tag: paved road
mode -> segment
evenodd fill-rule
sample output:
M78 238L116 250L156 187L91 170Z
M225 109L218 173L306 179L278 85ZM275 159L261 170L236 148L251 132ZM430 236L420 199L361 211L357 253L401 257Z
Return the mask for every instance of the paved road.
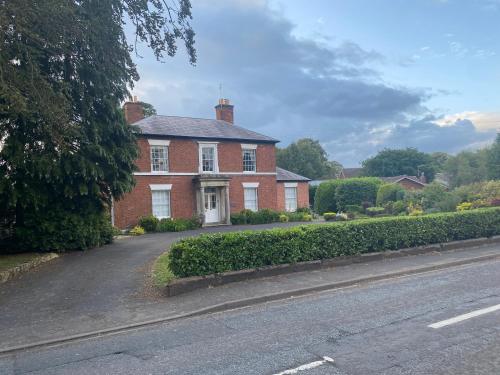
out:
M42 340L50 337L96 330L105 327L143 319L143 308L145 304L155 304L151 299L144 295L148 291L144 289L148 269L154 260L169 247L171 243L182 237L196 235L200 233L268 228L299 225L296 223L275 223L263 225L214 227L179 233L160 233L119 240L113 244L83 252L75 252L67 254L19 278L0 285L0 347Z
M0 357L0 373L6 374L202 374L356 374L500 374L500 310L466 316L466 320L451 323L440 328L432 328L428 326L470 312L500 305L500 261L491 261L356 287L169 323L113 335Z

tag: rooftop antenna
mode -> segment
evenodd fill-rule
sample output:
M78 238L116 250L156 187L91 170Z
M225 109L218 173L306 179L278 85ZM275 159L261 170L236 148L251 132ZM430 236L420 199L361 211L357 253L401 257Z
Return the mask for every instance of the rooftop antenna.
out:
M222 93L223 87L221 82L219 85L219 99L222 99L223 98Z

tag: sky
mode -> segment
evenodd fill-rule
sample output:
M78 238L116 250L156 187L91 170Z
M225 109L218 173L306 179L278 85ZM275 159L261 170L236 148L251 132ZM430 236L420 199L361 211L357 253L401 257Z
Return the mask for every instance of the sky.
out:
M283 147L298 139L306 137L319 140L331 160L339 161L346 167L356 167L364 160L385 148L415 147L426 152L442 151L454 154L465 149L477 149L491 143L500 127L500 0L204 0L192 0L193 12L192 25L196 33L197 65L191 66L181 44L177 56L159 62L142 46L135 60L141 77L131 92L141 100L153 104L159 114L195 117L215 118L214 108L220 96L230 99L234 107L236 124L281 140L278 146Z

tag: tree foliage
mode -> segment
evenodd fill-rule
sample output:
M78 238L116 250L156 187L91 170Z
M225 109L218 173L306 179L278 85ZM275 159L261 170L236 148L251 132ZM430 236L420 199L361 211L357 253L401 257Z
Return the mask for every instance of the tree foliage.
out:
M429 154L421 152L414 148L407 148L405 149L385 149L379 152L377 155L362 162L363 170L363 174L367 176L387 177L394 176L403 175L420 176L421 173L424 173L428 181L432 181L435 174L435 162Z
M191 62L195 63L194 34L188 22L191 17L189 0L180 0L172 6L163 1L123 0L70 0L62 2L58 0L0 1L0 135L0 213L11 217L16 243L25 249L42 249L84 248L102 243L101 234L108 231L102 218L112 199L117 198L131 189L134 183L132 174L137 151L133 129L126 124L119 106L129 95L128 89L139 77L131 56L133 49L126 39L123 27L127 18L135 28L135 42L148 44L158 59L176 54L178 40L184 41Z
M153 115L157 115L157 112L155 108L152 104L144 102L140 102L140 103L142 106L144 114L144 117L148 117Z
M463 151L452 157L450 157L444 166L444 171L448 176L451 188L486 180L488 175L487 158L488 150L486 149L475 151Z
M492 180L500 180L500 133L498 133L495 141L491 148L488 151L486 165L487 163L487 168L488 178Z
M282 149L278 148L276 153L277 165L280 167L312 179L329 178L333 178L337 177L342 167L338 162L328 160L326 151L322 147L318 141L308 138L304 138L297 141Z

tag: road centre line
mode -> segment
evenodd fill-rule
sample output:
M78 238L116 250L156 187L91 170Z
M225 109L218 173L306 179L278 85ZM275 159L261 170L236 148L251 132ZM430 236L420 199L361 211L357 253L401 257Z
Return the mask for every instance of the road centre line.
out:
M479 316L500 310L500 304L489 307L464 314L445 320L435 323L428 325L428 327L436 329L440 328L460 322L466 320Z
M275 375L292 375L298 373L299 371L303 371L313 369L323 365L327 363L332 363L335 361L331 358L326 356L322 356L323 360L316 361L296 367L296 368L285 370L285 371L274 374Z

